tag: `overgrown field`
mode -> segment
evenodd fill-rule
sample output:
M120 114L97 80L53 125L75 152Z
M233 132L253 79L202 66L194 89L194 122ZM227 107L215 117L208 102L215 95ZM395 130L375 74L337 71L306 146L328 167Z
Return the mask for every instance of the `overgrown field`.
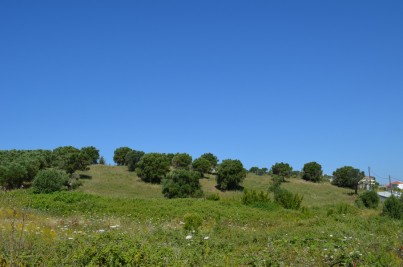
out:
M90 171L82 173L84 184L75 192L62 192L50 194L33 194L28 189L0 193L0 266L333 266L403 266L403 222L380 216L380 210L359 209L355 207L351 190L338 188L329 184L314 184L295 179L283 184L284 188L304 196L303 208L297 211L284 209L274 203L243 205L241 201L242 192L221 192L215 188L214 178L200 180L206 195L219 194L220 200L216 201L205 199L163 199L160 186L141 182L135 174L127 172L124 167L92 166ZM262 190L266 191L270 183L270 176L248 175L243 185L247 189Z

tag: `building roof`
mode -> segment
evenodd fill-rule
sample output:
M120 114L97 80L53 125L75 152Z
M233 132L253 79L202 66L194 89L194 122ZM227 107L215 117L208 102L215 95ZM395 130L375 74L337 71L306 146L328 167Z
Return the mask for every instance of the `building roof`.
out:
M403 182L401 182L395 181L397 182L393 182L390 184L403 184Z

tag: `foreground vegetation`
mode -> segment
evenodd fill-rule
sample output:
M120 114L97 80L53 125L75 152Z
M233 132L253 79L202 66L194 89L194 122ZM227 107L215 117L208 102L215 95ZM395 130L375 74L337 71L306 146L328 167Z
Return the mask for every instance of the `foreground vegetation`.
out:
M402 248L403 232L403 222L380 215L381 209L360 209L355 206L356 196L352 195L350 189L339 188L326 183L315 184L298 179L289 179L281 187L303 196L302 208L298 210L285 209L273 202L274 196L269 194L269 201L242 203L243 192L239 191L224 192L217 190L214 178L205 178L200 180L206 198L197 199L165 199L159 185L145 183L132 172L123 166L112 167L92 165L89 171L82 171L83 183L78 192L66 191L49 194L35 194L30 190L18 190L0 193L0 254L0 266L197 266L354 266L401 266L403 262ZM246 189L266 192L271 183L271 176L248 174L243 185Z

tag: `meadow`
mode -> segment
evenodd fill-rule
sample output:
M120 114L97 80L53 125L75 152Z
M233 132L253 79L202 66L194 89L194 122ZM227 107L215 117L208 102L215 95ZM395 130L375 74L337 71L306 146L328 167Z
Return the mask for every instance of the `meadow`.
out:
M304 197L301 210L287 210L272 202L259 205L243 205L240 199L243 193L239 191L222 192L216 189L214 177L202 178L201 182L206 198L198 199L164 199L160 185L143 183L134 173L127 171L127 167L92 165L89 171L80 172L83 185L74 191L67 191L50 194L34 194L29 190L17 190L0 193L0 266L403 266L403 222L380 215L382 209L359 209L354 205L355 198L350 189L339 188L327 183L315 184L291 177L282 186L292 192L297 192ZM249 173L243 184L245 189L268 191L272 178L267 175L259 176ZM209 200L212 194L218 195L220 200Z

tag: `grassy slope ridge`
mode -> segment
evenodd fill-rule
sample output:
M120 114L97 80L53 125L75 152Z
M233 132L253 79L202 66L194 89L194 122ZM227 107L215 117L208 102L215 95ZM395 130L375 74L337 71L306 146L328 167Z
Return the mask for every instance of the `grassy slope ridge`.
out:
M371 266L399 266L403 264L399 249L403 244L403 222L379 216L380 210L359 210L353 206L354 197L348 194L351 190L338 188L328 184L313 184L300 180L292 179L283 186L291 191L304 195L303 205L308 208L301 211L285 210L274 204L263 207L253 207L242 205L239 200L241 192L221 192L216 189L214 178L202 179L201 183L206 194L217 193L221 195L221 201L209 201L202 199L164 199L159 185L144 184L134 173L127 172L125 167L94 166L84 174L90 176L78 192L64 192L47 195L36 195L20 190L0 195L0 239L5 241L0 248L0 264L10 261L49 266L63 265L72 266L232 266L320 266L357 264ZM244 183L246 189L266 190L270 182L270 176L248 175ZM194 232L185 229L184 220L187 214L196 214L202 218L202 225Z

